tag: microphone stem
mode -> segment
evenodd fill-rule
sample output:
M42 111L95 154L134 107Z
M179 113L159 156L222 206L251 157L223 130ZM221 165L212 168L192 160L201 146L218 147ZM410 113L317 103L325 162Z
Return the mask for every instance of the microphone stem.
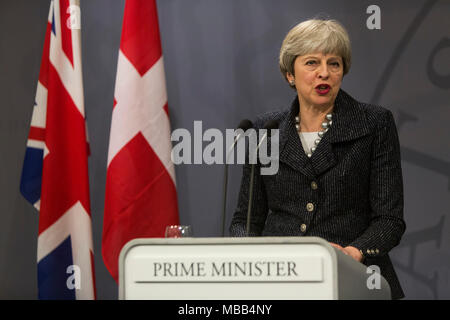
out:
M254 154L255 158L255 162L251 164L250 182L249 191L249 201L247 215L247 221L246 230L247 236L250 236L250 228L251 214L253 198L253 193L254 185L253 187L254 181L254 177L255 163L256 163L258 158L257 156L258 150L260 147L263 141L267 138L268 134L267 132L266 132L261 139L256 149Z
M232 145L227 152L225 161L224 178L223 190L222 211L222 237L226 236L225 235L226 212L227 189L228 177L228 162L231 152L242 134L239 134L237 137L236 136Z
M254 176L254 172L255 164L251 164L251 172L250 181L249 200L247 216L247 222L246 229L247 237L251 236L250 235L250 226L251 214L253 198L253 190Z
M225 164L224 177L224 183L223 187L224 191L223 194L223 202L222 221L222 237L226 236L225 235L225 231L226 215L226 207L227 191L228 173L228 165L227 160Z

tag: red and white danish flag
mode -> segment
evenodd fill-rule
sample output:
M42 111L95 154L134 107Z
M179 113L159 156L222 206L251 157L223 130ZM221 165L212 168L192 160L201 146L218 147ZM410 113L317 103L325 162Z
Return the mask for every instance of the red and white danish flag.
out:
M21 191L25 198L39 210L38 250L37 254L38 268L38 289L40 299L95 299L95 284L88 173L88 148L86 131L82 74L80 17L78 0L53 0L50 4L46 33L37 89L21 180Z
M103 258L107 268L116 281L118 277L118 260L121 249L129 241L136 238L155 237L163 237L166 225L179 224L174 166L171 160L171 152L170 127L163 61L156 5L155 0L126 0L118 62L108 156L102 250Z

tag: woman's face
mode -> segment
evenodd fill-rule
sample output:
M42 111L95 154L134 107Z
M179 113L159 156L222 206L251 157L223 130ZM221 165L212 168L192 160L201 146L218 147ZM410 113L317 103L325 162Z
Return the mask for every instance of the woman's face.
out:
M300 105L305 105L321 107L329 107L333 105L340 88L343 76L343 62L342 57L334 54L313 53L297 57L294 63L294 76L288 73L287 78L290 83L294 79L299 98Z

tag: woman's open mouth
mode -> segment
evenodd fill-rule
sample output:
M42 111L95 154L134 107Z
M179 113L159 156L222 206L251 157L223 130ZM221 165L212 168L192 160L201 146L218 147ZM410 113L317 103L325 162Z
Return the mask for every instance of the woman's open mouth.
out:
M331 89L331 87L327 84L319 84L319 85L315 87L316 92L321 95L324 95L328 93Z

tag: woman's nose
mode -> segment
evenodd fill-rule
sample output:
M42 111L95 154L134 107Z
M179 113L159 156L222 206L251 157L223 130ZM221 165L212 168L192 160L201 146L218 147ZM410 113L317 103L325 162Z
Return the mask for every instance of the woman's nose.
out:
M318 77L322 79L324 78L328 78L329 74L328 67L326 63L325 64L321 64L318 70Z

